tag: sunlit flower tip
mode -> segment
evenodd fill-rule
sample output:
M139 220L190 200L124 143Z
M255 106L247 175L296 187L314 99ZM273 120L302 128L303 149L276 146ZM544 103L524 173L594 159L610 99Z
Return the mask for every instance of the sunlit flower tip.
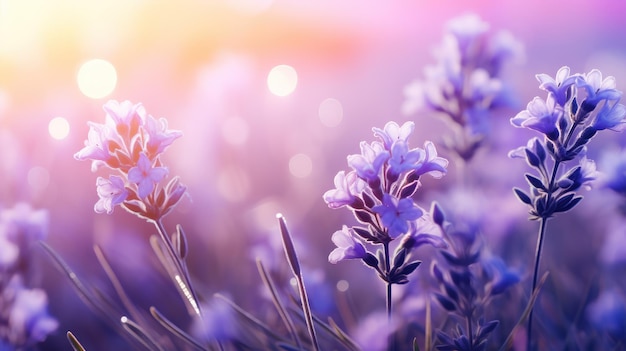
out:
M523 127L535 130L544 134L553 140L558 136L557 121L563 112L562 108L557 107L555 99L550 96L545 101L537 96L527 104L527 109L520 112L510 120L512 125L519 127Z
M152 162L146 155L147 154L141 152L137 165L128 171L128 179L129 181L138 185L138 196L143 199L153 191L155 184L161 181L168 173L168 169L165 167L153 167Z
M158 120L150 115L147 115L144 129L148 136L146 147L152 155L163 153L167 147L171 145L175 140L184 134L178 130L168 130L168 121L164 118L159 118Z
M145 110L141 103L134 104L128 100L121 102L121 103L115 100L110 100L102 106L105 111L107 123L111 124L112 126L122 137L127 138L137 133L139 126L143 124L143 118L145 118Z
M358 201L356 196L362 192L365 186L365 182L358 177L355 171L352 171L347 174L342 170L335 175L334 182L335 188L324 193L323 198L330 208L337 208L352 204Z
M108 180L102 177L98 177L96 181L97 191L99 198L98 202L95 204L94 209L96 213L102 213L106 212L108 214L112 213L115 206L124 202L128 196L128 191L125 187L124 179L119 176L111 175Z
M611 106L604 104L602 108L598 113L596 117L591 126L593 128L596 130L600 130L609 129L616 131L622 131L626 126L626 110L625 106L619 103L616 103Z
M579 74L570 75L570 68L567 66L563 66L558 70L555 79L546 74L539 74L535 76L540 83L540 88L549 92L553 95L556 101L560 106L564 106L570 97L569 91L572 86L576 83L580 76Z
M409 229L409 221L413 221L416 220L422 216L423 212L413 201L411 198L400 199L388 194L384 194L382 204L373 207L372 210L380 215L383 225L387 228L389 236L394 239L403 234L407 233Z
M362 153L348 156L347 159L349 166L354 169L360 178L366 181L374 181L379 179L379 172L383 165L390 157L390 153L384 149L384 145L379 142L373 142L370 144L361 141L360 145Z
M331 239L337 247L329 255L328 259L330 263L335 264L341 260L350 259L363 259L367 257L367 252L364 246L353 234L351 229L344 225L341 230L337 231L332 235Z
M408 138L412 133L415 126L414 122L409 121L404 123L401 127L395 122L391 121L387 122L383 129L377 128L376 127L372 128L374 135L380 138L386 150L391 150L392 145L399 140L407 142Z

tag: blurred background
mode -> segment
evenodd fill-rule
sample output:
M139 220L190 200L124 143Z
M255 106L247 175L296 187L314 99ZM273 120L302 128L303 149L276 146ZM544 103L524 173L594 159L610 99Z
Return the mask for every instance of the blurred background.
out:
M508 121L536 95L544 95L537 88L536 73L553 75L563 64L582 74L593 68L616 77L618 90L626 85L625 6L617 1L570 1L566 7L556 2L452 1L394 1L390 2L266 0L102 1L63 0L45 1L0 0L0 209L23 201L50 212L47 240L85 280L109 290L91 247L101 245L135 298L145 307L156 303L172 315L183 306L161 272L146 239L155 231L150 225L118 208L112 215L94 214L96 177L107 172L91 173L89 163L76 161L72 156L85 145L89 121L104 123L103 103L111 99L141 102L149 114L167 118L170 128L185 133L165 152L164 164L188 186L190 197L165 219L167 228L182 224L190 240L189 262L194 279L206 293L225 292L245 307L255 305L251 293L261 289L254 259L259 256L269 265L286 268L274 215L280 211L287 219L311 281L325 282L313 295L334 294L337 281L363 284L346 272L361 269L356 262L331 266L326 259L333 246L329 236L350 220L350 212L329 210L321 195L332 187L336 171L347 169L346 155L359 153L358 142L372 139L371 127L382 127L388 121L416 121L413 146L421 146L424 140L438 141L445 125L431 114L406 116L401 113L404 86L423 77L423 67L436 62L433 53L450 19L470 12L478 14L494 30L507 30L524 45L524 55L502 71L518 107L499 116L503 129L493 140L500 149L483 172L496 174L515 169L510 184L523 183L524 162L507 162L506 151L524 144L530 134L513 130ZM47 340L42 349L69 349L63 333L72 329L90 349L116 349L109 330L78 298L65 278L40 251L41 285L48 293L50 313L60 321L60 329ZM507 190L501 198L511 198L510 210L526 226L526 210ZM442 182L424 181L434 190L456 180L454 167ZM362 306L383 305L381 283L379 295L363 298ZM528 250L531 254L535 230L531 223ZM625 144L617 135L605 143Z

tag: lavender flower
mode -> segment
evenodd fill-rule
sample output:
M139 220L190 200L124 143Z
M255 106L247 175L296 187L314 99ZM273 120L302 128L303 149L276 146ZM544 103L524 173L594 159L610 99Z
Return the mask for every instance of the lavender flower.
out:
M615 89L615 81L613 77L602 78L602 73L595 69L586 74L570 74L569 68L563 66L557 73L556 80L543 74L537 75L541 88L548 91L545 107L537 97L526 109L510 120L514 126L536 130L544 135L543 139L533 138L527 146L510 153L512 157L523 156L536 173L525 175L530 187L529 194L518 188L514 188L514 192L522 202L530 207L531 219L540 221L533 276L532 291L536 289L540 258L548 219L560 212L567 212L576 206L583 198L576 192L582 187L589 188L592 181L598 177L594 162L585 156L587 143L601 130L608 129L620 130L626 114L626 109L618 103L622 93ZM532 345L532 309L528 319L527 338L528 345Z
M90 123L89 136L84 148L73 156L78 160L92 160L92 171L102 166L118 172L118 175L112 175L107 179L99 177L97 181L97 191L100 198L94 207L95 212L111 214L115 206L120 205L128 211L144 218L157 220L172 210L186 192L186 187L179 182L178 178L174 178L163 186L159 186L168 173L168 168L161 165L160 156L173 141L183 134L179 131L167 129L167 122L163 119L157 120L146 112L141 104L133 104L129 101L119 102L110 100L103 107L106 112L105 124Z
M420 265L421 261L410 261L412 248L425 244L440 245L439 241L425 233L417 231L418 224L424 213L412 198L420 185L420 176L428 173L437 179L445 174L448 160L437 156L435 145L427 141L424 149L409 147L408 140L414 129L414 122L407 122L400 126L394 122L388 122L384 128L373 128L374 135L380 139L371 143L361 142L361 154L347 156L348 163L354 170L347 175L342 171L335 176L335 189L327 191L323 197L330 208L349 207L362 226L346 227L334 233L332 239L338 247L329 256L329 262L334 263L344 259L361 259L368 266L375 269L380 277L387 283L388 289L387 300L388 313L391 317L391 284L407 284L409 275ZM375 255L368 252L361 240L381 246ZM401 237L405 245L400 244L396 247L392 263L389 244Z
M428 110L436 112L448 119L456 137L447 139L447 146L461 159L466 161L471 159L490 132L490 117L496 109L507 105L506 88L500 77L500 72L505 61L521 56L521 45L508 33L502 31L492 35L489 31L489 24L483 21L476 14L468 14L453 19L449 22L442 42L437 51L438 64L424 68L425 79L414 81L405 87L404 92L406 98L402 109L405 114L411 114L419 110Z

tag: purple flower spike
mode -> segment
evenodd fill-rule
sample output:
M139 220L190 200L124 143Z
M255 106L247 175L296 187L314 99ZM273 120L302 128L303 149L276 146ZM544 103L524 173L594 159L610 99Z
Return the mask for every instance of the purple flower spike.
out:
M337 231L333 234L331 239L337 247L330 254L328 258L329 262L333 264L346 259L361 259L366 258L367 252L363 244L357 239L354 236L351 229L344 225L341 230Z
M545 134L551 139L555 140L558 135L557 122L563 113L563 109L556 105L556 101L553 97L549 96L545 101L538 97L536 97L527 105L527 109L520 112L513 118L510 120L512 125L519 127L529 128Z
M388 233L391 238L394 239L403 234L407 233L409 229L409 221L413 221L416 220L422 216L423 212L413 201L411 198L398 199L393 196L388 194L384 194L382 205L373 206L372 210L380 215L384 226L388 229Z
M153 191L155 184L159 182L167 175L168 171L166 167L152 167L152 161L145 155L147 154L141 152L137 165L129 170L128 175L128 179L129 181L138 185L138 196L143 199Z
M323 198L330 208L339 208L344 206L353 204L356 200L356 196L362 192L365 186L365 184L357 175L355 171L349 172L347 175L344 170L337 173L334 179L334 184L336 188L328 191L324 193Z
M549 92L550 92L560 106L565 106L570 97L568 93L571 87L576 83L580 76L579 74L570 75L570 68L566 66L562 66L557 72L555 79L546 74L537 74L536 77L540 84L540 88Z
M386 150L391 150L392 146L396 141L400 141L407 142L408 138L414 130L415 126L413 122L405 122L401 127L395 122L391 121L386 124L383 130L379 128L372 128L374 135L381 139Z
M128 191L125 187L124 180L119 176L113 175L106 179L102 177L98 177L96 183L98 196L100 198L94 207L95 213L104 213L111 214L115 206L124 202L128 195Z

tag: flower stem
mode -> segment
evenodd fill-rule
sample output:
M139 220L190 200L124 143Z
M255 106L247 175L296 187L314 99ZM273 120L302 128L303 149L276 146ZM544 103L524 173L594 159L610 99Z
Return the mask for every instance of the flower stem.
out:
M540 226L537 243L535 256L535 260L533 274L533 280L532 284L531 295L535 290L536 288L539 269L540 260L542 249L545 233L547 218L542 218L540 222ZM527 349L528 351L532 350L532 329L533 313L533 309L531 308L528 319L527 332Z
M384 243L383 248L384 246L384 251L386 271L388 277L387 282L387 288L386 305L387 315L389 320L391 319L392 309L391 299L392 289L392 284L389 279L389 273L391 269L390 264L389 245L388 243Z

